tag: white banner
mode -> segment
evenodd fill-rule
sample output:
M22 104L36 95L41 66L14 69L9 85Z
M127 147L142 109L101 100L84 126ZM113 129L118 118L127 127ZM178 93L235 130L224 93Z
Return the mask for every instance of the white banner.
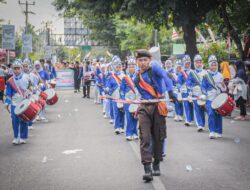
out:
M31 53L32 51L32 34L23 34L22 37L22 53Z
M73 89L74 87L74 74L73 70L69 69L64 69L66 70L57 70L56 88L61 89Z
M11 50L15 50L15 26L13 25L3 25L2 31L3 29L2 36L2 48L4 49Z

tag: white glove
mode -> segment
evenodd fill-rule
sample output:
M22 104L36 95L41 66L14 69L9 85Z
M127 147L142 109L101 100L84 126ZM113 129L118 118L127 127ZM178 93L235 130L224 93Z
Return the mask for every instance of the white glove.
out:
M206 99L206 95L203 94L200 96L199 97L200 100L205 101Z

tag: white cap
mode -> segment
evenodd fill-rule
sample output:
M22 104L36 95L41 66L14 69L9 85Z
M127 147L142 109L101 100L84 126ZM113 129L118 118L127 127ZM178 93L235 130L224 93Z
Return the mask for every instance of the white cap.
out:
M21 59L17 59L13 62L12 67L14 68L18 68L16 67L23 68L22 61Z
M194 58L194 62L198 61L202 61L202 59L201 55L197 54L196 54Z

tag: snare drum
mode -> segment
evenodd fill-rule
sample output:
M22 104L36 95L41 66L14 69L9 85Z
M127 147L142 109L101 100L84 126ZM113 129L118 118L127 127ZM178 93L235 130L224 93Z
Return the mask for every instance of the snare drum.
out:
M43 91L41 91L39 96L45 100L46 101L48 97L48 95Z
M31 101L27 99L24 100L19 104L15 107L14 113L20 118L24 121L27 122L34 120L39 112L40 112L40 109L38 105Z
M48 105L53 105L57 103L58 99L58 97L54 89L46 89L48 90L44 91L47 95L48 96L46 102Z
M117 108L119 109L123 108L123 103L117 102Z
M135 113L137 110L139 106L136 104L130 104L128 109L130 113Z
M56 81L55 80L51 80L50 84L51 88L55 88L56 86Z
M211 106L216 112L222 116L226 116L230 114L233 110L235 106L235 104L232 98L227 95L226 93L221 93L223 94L218 95L212 102Z

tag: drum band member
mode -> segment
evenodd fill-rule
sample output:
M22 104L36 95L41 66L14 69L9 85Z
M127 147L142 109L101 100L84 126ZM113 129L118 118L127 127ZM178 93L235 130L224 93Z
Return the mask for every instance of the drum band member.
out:
M27 98L26 95L27 90L29 85L29 79L27 75L23 73L22 61L20 60L15 60L12 66L13 68L13 75L7 82L6 91L6 95L7 97L5 103L8 110L10 105L11 107L11 114L12 124L14 135L14 140L11 142L15 145L20 144L25 144L28 137L28 123L22 120L16 115L14 111L16 106L20 103L25 99Z
M35 61L34 64L34 71L33 73L38 77L40 82L39 85L39 91L46 91L44 90L48 89L48 85L49 77L48 73L44 70L41 63L39 62L41 61ZM40 112L36 120L37 120L37 121L48 122L48 120L45 116L45 106Z
M166 69L165 69L169 77L172 81L174 88L174 94L177 98L181 98L181 94L177 84L177 80L179 72L177 72L177 70L178 68L182 66L182 64L181 60L177 60L176 63L176 67L177 69L175 69L173 63L170 59L165 62ZM181 102L177 101L174 103L168 101L167 104L169 104L169 106L172 106L173 103L175 108L174 110L175 112L175 116L174 120L177 121L182 121L183 119L183 107ZM167 114L169 115L171 112ZM171 115L170 116L171 118Z
M204 66L202 61L202 57L198 54L194 56L194 62L195 70L191 70L187 80L187 85L189 89L190 94L192 94L193 98L197 98L201 96L202 95L201 86L201 82L203 78L204 75L207 74L206 70L203 69ZM204 130L205 124L205 112L204 107L199 105L198 102L198 100L193 100L194 110L194 118L197 126L197 130L198 132L202 132Z
M183 66L183 67L179 75L178 74L177 85L179 88L183 99L184 98L188 98L189 96L189 94L187 86L187 80L190 73L191 67L191 60L189 55L185 55L183 59L182 58ZM185 126L189 126L192 125L193 117L193 106L192 102L188 101L189 100L184 100L183 103L183 108L185 119Z
M122 70L122 66L120 58L117 55L114 59L113 57L113 63L114 71L111 76L108 82L107 86L106 91L108 91L108 95L115 99L120 99L120 87L122 79L124 76L124 74ZM115 133L117 134L124 133L124 118L125 114L123 104L119 103L113 101L112 103L114 115L114 121Z
M217 113L212 107L212 101L222 92L223 88L226 89L226 87L223 83L223 75L219 72L218 71L218 63L216 58L214 55L210 55L208 60L209 66L208 73L204 77L202 81L202 91L205 92L206 98L206 106L208 114L208 125L210 133L209 134L209 138L211 139L218 138L222 137L222 116Z
M145 173L143 176L143 180L146 182L152 181L154 176L160 176L160 161L162 158L162 147L164 140L166 137L166 122L165 118L167 115L167 110L166 103L158 101L160 103L143 104L139 107L138 111L138 115L140 135L140 145L141 161L144 166ZM169 95L170 99L177 100L173 94L173 90L172 81L168 78L166 73L164 69L159 66L161 65L151 62L151 54L146 50L142 49L137 51L136 61L139 67L140 71L137 75L134 81L137 89L142 99L159 99L163 98L166 90L169 90ZM152 173L151 165L153 161L153 171Z
M131 58L128 59L128 64L127 62L128 70L127 68L128 74L123 77L120 88L121 99L128 100L136 100L137 92L135 88L134 79L135 75L136 65L135 59L131 57ZM135 117L135 113L137 110L137 105L133 104L125 104L124 107L126 118L126 139L129 141L138 139L137 126L137 120Z

